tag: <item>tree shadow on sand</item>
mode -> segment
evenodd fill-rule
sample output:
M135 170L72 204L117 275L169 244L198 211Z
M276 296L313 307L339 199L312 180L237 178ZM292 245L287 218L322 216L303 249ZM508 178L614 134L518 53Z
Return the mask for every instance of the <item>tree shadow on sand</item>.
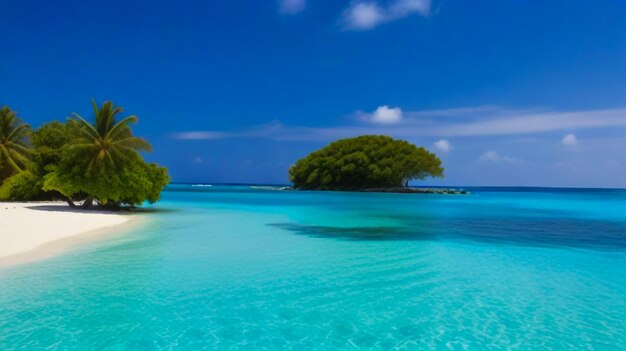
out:
M180 210L169 208L139 208L114 210L96 207L85 209L61 205L37 205L33 204L32 206L26 206L25 208L32 210L54 212L86 213L101 214L147 214L170 213L178 212Z

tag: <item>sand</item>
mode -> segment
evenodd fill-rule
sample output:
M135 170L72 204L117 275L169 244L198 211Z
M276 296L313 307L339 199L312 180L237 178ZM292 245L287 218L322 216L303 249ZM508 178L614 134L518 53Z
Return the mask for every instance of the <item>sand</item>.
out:
M54 202L20 203L8 203L0 202L0 263L10 263L30 261L51 256L59 252L59 247L51 244L65 241L67 243L69 239L97 232L102 234L103 230L109 232L115 232L116 227L128 224L132 216L128 214L75 209L69 207L66 203Z

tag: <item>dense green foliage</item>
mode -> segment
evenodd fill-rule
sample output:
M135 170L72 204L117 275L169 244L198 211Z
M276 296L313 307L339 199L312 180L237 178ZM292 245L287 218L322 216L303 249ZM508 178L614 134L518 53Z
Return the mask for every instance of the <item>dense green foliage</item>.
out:
M434 154L421 147L417 147L405 141L397 140L384 136L367 135L354 138L338 140L298 161L289 170L290 179L296 188L302 189L339 190L355 190L369 188L398 187L406 186L411 179L423 179L429 176L434 177L443 177L443 170L440 159Z
M5 183L0 190L0 200L45 200L66 199L63 195L56 191L44 191L43 186L44 182L44 178L61 160L63 147L73 142L77 134L77 122L73 120L68 120L66 124L56 121L45 124L30 134L30 140L33 149L30 153L30 161L26 170L17 175L10 178Z
M169 181L166 169L153 164L149 164L142 160L140 156L129 155L115 159L102 166L89 169L92 159L92 154L78 148L69 147L65 149L61 162L56 166L52 167L52 171L46 175L43 189L47 191L57 191L69 198L80 198L83 193L88 198L92 198L104 205L128 204L133 206L138 205L145 201L154 202L158 200L161 191Z
M25 171L21 171L7 179L0 187L0 200L7 201L28 201L45 199L46 198L42 189L43 187L43 179L30 171L26 170Z
M30 151L28 143L28 134L30 130L29 126L21 121L17 116L16 112L12 111L7 105L0 109L0 183L10 176L15 174L25 169L28 162Z
M157 165L145 162L138 151L151 151L151 147L146 140L133 136L130 124L138 122L136 115L117 119L123 110L106 101L100 108L92 101L95 119L93 125L77 114L65 123L55 121L44 125L31 134L32 149L27 171L23 171L8 179L0 188L0 200L64 199L73 206L73 201L84 200L87 208L94 200L100 205L115 208L122 205L135 206L145 201L154 202L158 200L160 193L170 180L166 169Z

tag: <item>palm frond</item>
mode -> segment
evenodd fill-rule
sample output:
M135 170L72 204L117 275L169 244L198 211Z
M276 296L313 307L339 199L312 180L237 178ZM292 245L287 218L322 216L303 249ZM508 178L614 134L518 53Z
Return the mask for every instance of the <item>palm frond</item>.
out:
M99 139L99 135L98 131L94 128L92 124L87 121L82 117L76 113L71 114L75 119L79 121L79 122L83 128L80 128L81 132L85 134L90 138L95 140Z
M99 111L98 106L95 100L95 99L92 98L91 101L93 112L94 112L94 116L97 116Z
M97 158L95 157L93 158L92 158L88 166L86 174L88 176L92 173L95 167Z
M134 124L138 122L138 118L134 114L123 119L115 124L107 133L105 137L109 138L114 140L120 133L126 131L127 133L129 128L129 124L133 123Z
M21 124L17 126L7 135L7 140L18 140L25 137L27 132L30 127L28 124Z
M0 144L0 152L4 157L9 166L13 171L18 172L22 170L16 163L12 158L7 149L4 145Z
M124 118L117 122L115 117L123 112L123 107L117 107L110 101L105 101L99 106L92 98L92 106L94 113L94 123L90 123L77 114L73 116L80 122L82 139L78 141L71 147L91 152L91 158L88 165L87 174L88 175L95 171L98 167L109 165L113 165L127 157L134 157L138 156L137 151L152 151L150 144L146 140L133 136L130 124L139 122L137 116L133 115Z
M22 166L27 164L29 160L26 156L21 154L17 151L13 149L9 148L6 148L9 154L16 164L21 165L23 165Z
M98 149L98 145L93 143L77 143L75 144L70 144L68 147L75 150L90 150L95 151Z
M25 154L30 154L34 153L34 151L23 145L19 143L11 141L9 141L5 144L8 146L12 149L14 149Z
M114 145L139 151L152 152L152 147L145 139L137 137L129 137L117 141L113 143Z

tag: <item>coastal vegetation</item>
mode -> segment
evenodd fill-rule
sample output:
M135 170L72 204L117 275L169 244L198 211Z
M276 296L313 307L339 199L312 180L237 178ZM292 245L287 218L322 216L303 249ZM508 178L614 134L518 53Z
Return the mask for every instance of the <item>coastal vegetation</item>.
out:
M100 107L92 100L94 119L92 124L75 112L65 123L56 121L50 122L33 131L17 117L16 113L5 107L0 112L1 151L4 156L0 160L1 175L0 200L24 201L29 200L62 199L72 206L78 201L82 201L82 208L92 206L94 202L101 207L115 208L141 205L144 201L153 202L158 201L160 193L170 180L167 169L156 164L146 162L139 152L151 152L151 146L147 141L134 135L131 126L139 121L135 115L120 117L124 110L110 102L104 102Z
M421 147L416 146L403 140L396 140L388 136L376 135L366 135L353 138L342 139L334 142L323 148L318 150L299 160L290 168L289 173L290 180L296 189L321 190L357 190L395 188L406 188L410 180L431 177L443 177L444 170L440 159L434 154Z
M28 157L31 151L28 144L28 134L31 128L16 116L18 115L8 107L6 106L0 108L0 184L9 177L23 170L26 166L28 162Z

